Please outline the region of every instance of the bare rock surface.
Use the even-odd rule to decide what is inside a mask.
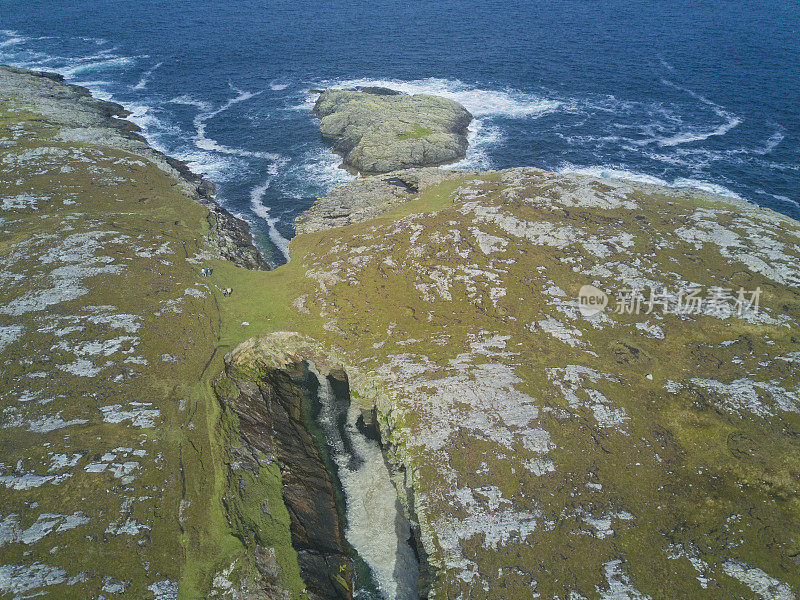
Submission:
[[[317,200],[312,206],[295,220],[297,234],[321,231],[354,223],[362,222],[382,215],[414,198],[417,193],[448,180],[454,180],[464,176],[464,171],[450,171],[432,167],[401,170],[381,175],[359,178],[348,184],[337,187],[324,197]]]
[[[321,119],[322,136],[333,141],[335,151],[342,155],[345,166],[364,174],[384,173],[413,167],[434,166],[452,163],[464,158],[468,144],[467,128],[473,116],[461,105],[451,100],[426,94],[409,95],[382,88],[363,88],[356,90],[326,90],[320,93],[312,112]]]

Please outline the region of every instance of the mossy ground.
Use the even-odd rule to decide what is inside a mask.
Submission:
[[[440,571],[432,589],[437,597],[528,598],[533,590],[544,598],[598,597],[621,589],[631,597],[755,598],[754,577],[800,589],[797,415],[800,298],[780,273],[797,269],[797,224],[709,199],[588,184],[523,172],[492,173],[443,183],[377,220],[293,239],[290,263],[272,272],[251,272],[211,257],[205,209],[186,198],[167,174],[122,152],[57,139],[56,129],[8,102],[0,108],[0,158],[26,156],[2,171],[3,197],[17,200],[0,214],[0,256],[6,276],[1,302],[6,308],[22,297],[51,298],[64,278],[86,292],[29,312],[0,314],[0,327],[24,326],[24,334],[0,350],[3,356],[2,517],[15,514],[27,528],[42,514],[84,514],[90,521],[26,544],[16,541],[0,547],[3,565],[43,564],[67,574],[46,591],[62,599],[97,594],[107,574],[127,583],[129,597],[145,597],[154,581],[178,582],[181,599],[225,594],[217,575],[251,576],[253,544],[274,547],[284,587],[299,598],[303,591],[281,506],[279,470],[268,463],[256,473],[229,469],[238,424],[216,401],[210,382],[222,369],[223,355],[245,339],[272,331],[299,331],[372,375],[392,395],[394,410],[381,416],[418,489],[425,543]],[[764,319],[629,315],[588,322],[577,313],[576,291],[588,282],[612,291],[634,278],[661,284],[761,288]],[[120,338],[110,323],[121,315],[137,315],[139,325],[116,353],[83,346]],[[130,458],[102,458],[119,447],[143,450],[131,480],[114,475]],[[752,392],[750,406],[726,395],[722,386],[738,381]],[[33,488],[13,489],[28,476],[56,477]],[[47,432],[33,431],[47,417],[69,423]],[[152,425],[122,413],[156,409]],[[56,468],[54,455],[79,456],[75,465]],[[82,247],[63,245],[72,235],[92,233]],[[133,534],[117,532],[127,521],[148,526]],[[741,239],[755,259],[723,241]],[[74,363],[93,376],[62,370]],[[200,278],[201,267],[214,268],[211,278]],[[85,468],[107,463],[100,473]]]
[[[401,140],[410,139],[418,139],[430,135],[434,133],[432,129],[424,127],[418,123],[414,123],[411,130],[401,132],[397,134],[397,138]]]

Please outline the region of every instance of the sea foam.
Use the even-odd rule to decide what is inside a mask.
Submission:
[[[579,166],[564,162],[556,171],[560,173],[577,173],[594,177],[602,178],[626,179],[644,183],[675,188],[683,188],[688,187],[700,189],[714,194],[737,199],[743,199],[740,195],[721,185],[701,180],[686,178],[676,178],[670,182],[664,179],[644,173],[627,170],[618,166]]]
[[[251,189],[250,194],[250,208],[254,214],[265,221],[268,227],[268,234],[271,241],[280,251],[288,262],[289,259],[289,241],[278,231],[277,226],[279,219],[270,214],[270,209],[264,202],[267,191],[270,187],[274,177],[278,174],[278,170],[285,165],[288,159],[282,159],[277,161],[268,169],[269,177],[262,183]]]
[[[385,87],[413,95],[418,94],[430,94],[450,99],[462,105],[475,117],[468,130],[469,147],[465,159],[452,166],[461,169],[487,169],[492,167],[491,149],[499,144],[504,138],[502,129],[491,120],[498,118],[515,119],[531,119],[559,109],[563,105],[560,101],[513,89],[487,89],[467,84],[459,80],[432,78],[408,81],[393,79],[363,79],[325,81],[314,87],[341,89],[360,87]],[[302,103],[292,107],[296,109],[310,110],[316,97],[308,93],[304,98]]]

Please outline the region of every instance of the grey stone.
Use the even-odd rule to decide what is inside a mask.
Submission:
[[[344,166],[363,174],[374,174],[415,167],[434,166],[452,163],[464,158],[468,146],[467,128],[473,116],[461,105],[451,100],[426,94],[408,95],[384,88],[360,88],[360,90],[327,90],[321,93],[312,112],[321,119],[321,131],[324,138],[333,141],[335,151],[343,156]]]

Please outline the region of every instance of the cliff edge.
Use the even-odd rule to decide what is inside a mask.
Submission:
[[[452,177],[398,202],[390,193],[387,212],[360,222],[356,214],[338,216],[346,227],[319,229],[293,239],[294,307],[315,325],[318,343],[335,350],[348,374],[369,373],[369,381],[351,375],[352,398],[375,401],[388,454],[398,467],[399,489],[413,489],[405,507],[428,557],[428,597],[673,599],[678,597],[790,600],[800,591],[800,505],[794,492],[800,484],[800,292],[800,223],[772,211],[693,189],[672,189],[633,182],[521,168]],[[336,190],[331,206],[348,191]]]

